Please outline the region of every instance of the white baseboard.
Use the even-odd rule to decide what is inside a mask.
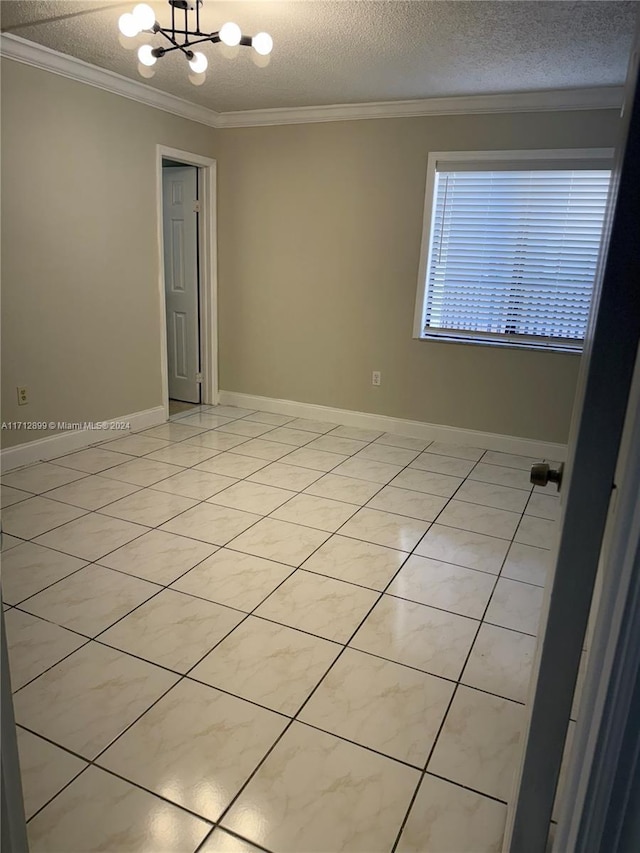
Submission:
[[[288,400],[284,400],[241,393],[220,390],[218,403],[291,416],[399,434],[427,440],[435,440],[557,461],[565,461],[567,453],[566,445],[507,435],[485,432],[392,417]]]
[[[57,433],[53,435],[4,449],[0,453],[0,462],[2,471],[11,470],[40,461],[46,461],[109,439],[110,437],[114,440],[130,433],[155,426],[166,421],[165,409],[162,405],[154,408],[112,419],[103,423],[110,424],[126,422],[130,424],[129,430],[87,429],[78,429]]]

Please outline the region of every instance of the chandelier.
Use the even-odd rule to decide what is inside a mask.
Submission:
[[[118,27],[124,37],[134,38],[143,32],[158,34],[164,37],[168,44],[155,47],[150,44],[144,44],[140,46],[137,53],[140,63],[145,66],[153,66],[158,59],[173,51],[182,51],[194,75],[203,74],[208,66],[208,60],[204,53],[192,49],[197,45],[207,42],[224,44],[230,47],[239,45],[251,47],[260,55],[265,56],[271,52],[273,45],[272,37],[264,31],[252,37],[243,35],[237,23],[227,22],[217,32],[207,33],[200,30],[200,8],[204,0],[168,0],[171,10],[171,26],[163,26],[155,20],[155,11],[146,3],[141,3],[135,6],[131,13],[125,13],[119,18]],[[189,28],[189,15],[195,11],[195,29]]]

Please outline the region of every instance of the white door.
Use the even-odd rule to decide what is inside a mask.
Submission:
[[[509,808],[503,850],[512,853],[544,853],[580,659],[611,499],[616,487],[615,472],[640,335],[640,301],[637,290],[640,247],[637,230],[640,219],[640,172],[637,166],[637,152],[640,141],[640,92],[636,89],[637,61],[626,92],[626,150],[624,135],[620,141],[614,169],[601,258],[581,366],[569,446],[569,454],[562,485],[563,507],[555,571],[548,581],[528,707],[530,714],[521,762]]]
[[[168,364],[169,399],[196,403],[200,403],[200,381],[199,288],[198,257],[197,169],[193,166],[175,167],[163,167],[163,228]]]

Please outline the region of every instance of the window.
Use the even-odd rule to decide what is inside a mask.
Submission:
[[[566,350],[580,350],[587,324],[600,246],[610,175],[611,149],[596,149],[583,151],[461,152],[429,155],[424,229],[416,314],[415,337]]]

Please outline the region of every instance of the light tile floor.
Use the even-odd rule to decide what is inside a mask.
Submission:
[[[500,850],[511,779],[517,757],[544,584],[558,515],[558,497],[529,486],[527,457],[222,406],[202,406],[175,414],[169,423],[7,474],[3,480],[3,591],[31,850],[38,851],[270,853],[487,853]]]

